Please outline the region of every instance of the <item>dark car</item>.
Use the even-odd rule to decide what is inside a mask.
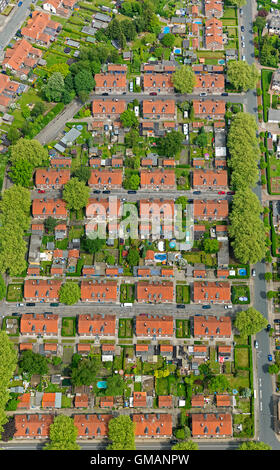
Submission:
[[[211,305],[204,305],[203,304],[202,309],[210,309],[211,307]]]
[[[20,316],[21,314],[16,312],[11,314],[13,315],[11,316]]]
[[[268,361],[271,362],[272,362],[273,359],[271,354],[269,354],[268,357]]]
[[[93,193],[98,194],[102,193],[101,192],[100,190],[94,190]]]
[[[157,92],[152,92],[151,91],[150,96],[156,96],[157,94]]]
[[[202,193],[200,192],[202,191],[193,191],[193,194],[197,195]]]
[[[274,322],[275,323],[279,324],[280,323],[280,319],[275,319]]]
[[[101,96],[108,96],[108,93],[106,92],[101,94],[103,95]]]
[[[30,306],[29,307],[37,305],[34,303],[26,303],[26,306]]]
[[[188,199],[188,203],[193,203],[193,199]]]
[[[229,191],[228,190],[227,195],[234,195],[235,193],[235,191]]]
[[[128,93],[126,92],[121,93],[124,95],[125,95]]]
[[[103,194],[110,194],[110,190],[105,190],[104,189]]]
[[[177,307],[179,309],[185,309],[185,305],[183,304],[177,304],[176,308]]]
[[[130,190],[129,189],[128,194],[135,194],[138,192],[134,190]]]
[[[220,95],[223,96],[228,96],[228,93],[226,92],[224,92]]]
[[[267,324],[266,331],[268,331],[269,332],[271,328],[271,324]]]
[[[243,26],[241,26],[241,31],[244,32],[245,31],[245,27]]]
[[[59,305],[59,303],[50,303],[50,306],[53,307],[58,307]]]

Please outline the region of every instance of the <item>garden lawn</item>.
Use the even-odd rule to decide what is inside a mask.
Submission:
[[[23,284],[9,284],[7,289],[6,300],[10,302],[13,302],[22,301],[23,297]]]
[[[249,366],[249,348],[240,348],[236,347],[234,351],[235,367],[236,369],[243,368],[248,368]]]

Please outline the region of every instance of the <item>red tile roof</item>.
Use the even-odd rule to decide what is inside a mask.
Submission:
[[[32,46],[29,42],[24,39],[18,41],[14,44],[13,44],[12,48],[7,48],[5,52],[5,57],[2,63],[4,68],[8,67],[16,71],[20,71],[25,64],[28,59],[29,55],[33,55],[37,58],[32,60],[34,61],[33,66],[34,66],[39,58],[43,55],[43,51]]]
[[[148,88],[159,88],[163,91],[164,89],[173,88],[173,83],[170,74],[165,74],[157,73],[155,74],[148,73],[144,74],[143,82],[144,90]]]
[[[123,100],[116,101],[110,100],[94,99],[92,103],[92,111],[93,115],[97,114],[97,115],[101,114],[108,115],[119,115],[123,113],[125,111],[126,107],[126,102]]]
[[[30,279],[25,281],[24,286],[24,297],[26,300],[31,299],[37,299],[47,301],[51,301],[59,298],[59,290],[62,284],[62,282],[58,280],[34,280]]]
[[[193,187],[202,186],[208,187],[211,186],[217,186],[226,188],[228,184],[227,174],[227,170],[218,170],[194,169],[193,172]]]
[[[221,21],[216,18],[212,18],[210,19],[205,21],[205,38],[206,48],[210,48],[213,44],[216,44],[222,48],[223,44],[223,26],[222,21]]]
[[[55,393],[46,392],[43,394],[42,401],[42,408],[54,407],[55,405]]]
[[[94,169],[91,171],[91,175],[89,180],[88,183],[91,187],[91,185],[97,186],[95,185],[106,185],[117,186],[121,187],[122,186],[123,176],[123,170],[121,169],[111,169],[107,170],[101,169]]]
[[[32,213],[33,217],[44,217],[46,218],[50,216],[54,218],[60,217],[67,218],[67,213],[66,202],[61,199],[34,199],[32,202]]]
[[[172,282],[168,281],[163,281],[162,283],[156,282],[150,283],[146,281],[139,281],[136,286],[136,297],[138,302],[143,302],[150,303],[155,302],[159,303],[168,302],[173,302],[174,290],[174,286]]]
[[[80,314],[78,318],[78,334],[94,335],[98,335],[105,336],[103,335],[115,336],[116,321],[116,317],[114,315],[104,314]]]
[[[20,324],[20,330],[21,334],[58,334],[58,314],[41,314],[35,313],[33,314],[22,314]]]
[[[217,89],[224,90],[225,84],[225,79],[223,74],[206,74],[200,73],[202,74],[195,74],[195,82],[194,89],[198,88],[209,89]]]
[[[52,21],[50,15],[46,13],[39,11],[34,11],[31,18],[29,18],[27,22],[27,26],[22,28],[21,31],[22,35],[32,39],[41,41],[45,42],[49,42],[52,35],[44,32],[46,28],[50,28],[56,31],[60,25],[60,23]]]
[[[211,13],[211,10],[215,10],[222,13],[223,11],[223,2],[219,0],[205,0],[204,4],[205,6],[205,10],[206,14],[210,11]]]
[[[157,186],[161,187],[174,186],[175,188],[176,182],[175,169],[166,169],[162,170],[158,169],[152,170],[146,170],[144,169],[140,171],[141,187],[149,186],[152,187]]]
[[[101,88],[99,87],[110,88],[119,88],[126,87],[126,74],[120,73],[100,73],[95,75],[94,77],[96,84],[95,88]]]
[[[133,395],[133,406],[136,407],[146,407],[147,405],[147,393],[145,392],[134,392]]]
[[[143,116],[147,115],[154,115],[155,117],[159,114],[162,118],[164,116],[175,115],[176,109],[175,100],[158,100],[154,101],[148,100],[143,100]]]
[[[147,314],[141,314],[136,317],[136,336],[173,336],[173,316],[163,316]]]
[[[136,426],[135,429],[135,436],[140,438],[141,437],[172,437],[172,414],[159,413],[157,414],[153,413],[150,414],[133,414],[132,419]]]
[[[172,408],[173,401],[173,397],[171,395],[165,396],[161,395],[159,396],[158,397],[158,407],[161,408]]]
[[[203,407],[204,405],[204,396],[202,395],[193,395],[191,401],[191,406],[194,407]]]
[[[194,294],[194,302],[208,301],[208,302],[212,301],[215,303],[223,301],[224,302],[230,302],[231,298],[231,288],[229,282],[224,282],[218,281],[214,282],[202,281],[194,282],[193,290]]]
[[[33,343],[20,343],[19,346],[20,351],[28,350],[32,350],[33,348]]]
[[[201,336],[225,337],[230,337],[232,332],[231,325],[231,317],[222,317],[218,318],[214,316],[194,316],[194,337]]]
[[[23,414],[18,414],[14,415],[15,421],[16,433],[15,431],[14,437],[22,437],[26,438],[31,437],[31,438],[38,437],[46,438],[49,436],[49,432],[50,426],[53,422],[55,416],[48,414],[43,414],[30,414],[29,415]]]
[[[77,409],[79,407],[86,408],[88,407],[89,399],[88,395],[86,394],[76,394],[75,397],[74,401],[74,405]],[[75,422],[74,423],[75,425]]]
[[[30,403],[31,393],[27,393],[23,394],[18,397],[19,403],[17,405],[17,409],[28,408],[30,408]]]
[[[194,219],[204,218],[209,219],[209,218],[222,219],[226,219],[228,216],[228,200],[202,200],[194,199]]]
[[[112,415],[108,414],[74,414],[74,424],[78,430],[78,437],[87,437],[91,438],[96,437],[106,437],[108,434],[108,422],[112,419]]]
[[[192,437],[205,437],[216,436],[214,437],[231,436],[232,434],[232,416],[228,413],[224,414],[192,414]]]
[[[222,394],[216,394],[216,405],[217,407],[221,406],[225,406],[226,407],[231,406],[231,397],[230,395]]]
[[[206,101],[198,100],[193,100],[193,106],[194,112],[196,117],[204,116],[208,115],[212,117],[218,116],[225,115],[225,102],[221,100],[217,101],[211,100],[204,100]]]
[[[94,280],[90,281],[83,280],[81,284],[81,301],[108,302],[116,302],[117,298],[117,281],[107,281],[99,282]]]
[[[61,187],[65,185],[70,179],[70,169],[59,169],[41,168],[36,170],[35,177],[35,184],[37,187],[40,186],[57,186],[59,185]]]
[[[101,408],[110,407],[111,409],[114,405],[114,397],[112,396],[107,396],[103,397],[100,397],[100,404],[99,404]]]

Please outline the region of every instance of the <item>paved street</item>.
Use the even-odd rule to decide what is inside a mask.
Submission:
[[[32,3],[32,0],[23,0],[23,4],[20,7],[16,6],[13,13],[8,17],[4,24],[0,26],[0,46],[1,50],[7,45],[8,45],[11,40],[26,18],[30,12],[29,8]],[[1,59],[1,54],[0,57]]]

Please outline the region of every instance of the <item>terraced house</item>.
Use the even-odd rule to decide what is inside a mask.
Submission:
[[[126,74],[120,73],[116,73],[110,72],[112,73],[105,73],[95,74],[94,78],[96,83],[95,88],[95,92],[97,93],[110,92],[108,93],[121,94],[127,90],[127,85]]]
[[[70,180],[70,169],[60,169],[62,170],[56,169],[44,168],[36,170],[35,175],[35,186],[39,189],[59,189],[63,188],[66,183]]]
[[[12,47],[8,47],[5,52],[5,55],[2,64],[3,70],[9,70],[18,77],[22,79],[26,79],[31,71],[35,68],[43,53],[43,51],[39,49],[32,46],[29,42],[24,39],[22,39],[13,44]]]
[[[90,336],[95,335],[104,336],[110,336],[114,337],[116,330],[116,318],[114,315],[104,314],[80,314],[78,318],[78,334],[81,336]]]
[[[55,37],[61,29],[61,24],[52,20],[49,14],[41,12],[42,11],[35,10],[32,15],[32,16],[27,22],[27,26],[21,29],[21,33],[23,37],[32,42],[36,42],[37,44],[45,46],[49,46],[52,41],[54,41]]]

